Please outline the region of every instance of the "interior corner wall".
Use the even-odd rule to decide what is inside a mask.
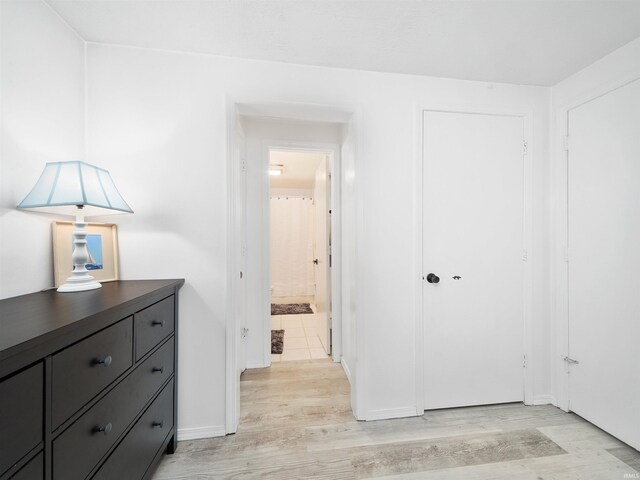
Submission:
[[[247,326],[249,330],[246,349],[248,368],[267,367],[270,363],[270,350],[266,350],[271,343],[265,341],[264,335],[265,331],[264,322],[268,321],[270,313],[270,302],[269,289],[264,285],[269,269],[269,251],[265,249],[263,233],[268,230],[268,209],[269,185],[267,171],[268,165],[266,156],[269,145],[303,144],[307,143],[340,144],[341,130],[339,126],[333,123],[298,121],[260,117],[242,116],[242,123],[246,142],[247,188],[247,265],[246,269],[247,307]]]
[[[564,148],[564,138],[567,134],[567,109],[640,78],[640,38],[637,38],[551,88],[551,115],[550,128],[551,150],[550,155],[553,168],[551,175],[551,190],[550,194],[552,211],[550,241],[553,246],[551,261],[551,269],[552,275],[550,284],[553,314],[550,341],[552,354],[551,377],[553,384],[552,390],[556,405],[568,410],[569,401],[566,388],[559,386],[564,383],[560,377],[566,375],[566,366],[562,358],[569,353],[567,349],[568,344],[566,318],[565,296],[563,292],[567,283],[564,255],[565,242],[562,231],[566,231],[566,226],[563,222],[567,207],[566,198],[559,193],[565,189],[559,183],[566,184],[566,152]]]
[[[84,160],[84,43],[43,1],[23,0],[2,0],[0,4],[1,31],[0,72],[1,123],[0,135],[0,299],[28,293],[53,286],[51,227],[52,216],[33,212],[19,211],[14,207],[31,191],[47,161]]]

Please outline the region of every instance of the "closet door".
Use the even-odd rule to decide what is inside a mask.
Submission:
[[[523,277],[524,119],[516,116],[426,111],[423,117],[423,275],[424,349],[424,407],[430,409],[519,401],[524,400],[523,363],[524,299]]]
[[[640,118],[640,79],[571,110],[568,116],[569,148],[568,159],[569,331],[569,357],[580,363],[569,365],[569,407],[573,411],[636,448],[640,448]]]

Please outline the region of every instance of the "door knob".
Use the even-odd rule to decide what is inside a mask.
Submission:
[[[318,265],[319,261],[318,259],[314,259],[313,262],[314,264]]]
[[[426,278],[427,282],[435,284],[439,283],[440,280],[438,276],[433,273],[429,273]]]

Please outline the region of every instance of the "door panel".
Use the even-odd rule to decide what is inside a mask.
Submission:
[[[640,79],[630,84],[571,110],[568,118],[570,145],[568,158],[569,318],[569,356],[580,362],[570,367],[569,384],[570,409],[636,448],[640,448],[640,363],[638,359],[638,346],[640,339],[640,213]]]
[[[426,111],[424,115],[423,132],[423,274],[434,273],[441,279],[438,284],[423,282],[424,340],[424,406],[429,409],[519,401],[523,400],[523,233],[523,117]]]
[[[316,290],[315,294],[316,312],[315,317],[318,330],[318,335],[325,351],[330,355],[330,330],[329,317],[330,313],[329,292],[329,272],[328,253],[329,231],[329,189],[328,166],[326,158],[320,162],[316,172],[314,190],[314,209],[315,225],[314,258],[318,261],[314,266],[314,270]]]

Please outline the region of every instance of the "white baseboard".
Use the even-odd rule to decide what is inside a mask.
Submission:
[[[264,362],[256,361],[247,361],[246,366],[247,369],[262,368],[266,368],[271,365],[265,365]]]
[[[555,405],[555,398],[551,395],[538,395],[533,397],[532,405],[544,405],[551,404]]]
[[[417,416],[416,409],[415,405],[413,406],[396,408],[394,409],[389,409],[371,410],[365,414],[365,421],[379,420]]]
[[[344,358],[345,357],[343,357],[340,362],[347,377],[350,384],[352,384],[351,378],[351,374],[350,369]]]
[[[226,435],[225,426],[221,425],[222,426],[216,426],[194,427],[188,428],[178,429],[177,434],[177,441],[193,440],[207,438],[224,436]]]

